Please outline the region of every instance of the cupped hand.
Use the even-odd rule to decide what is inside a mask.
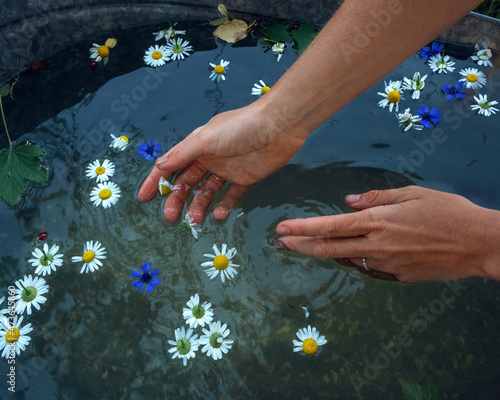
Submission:
[[[181,142],[157,160],[154,167],[143,183],[138,193],[139,202],[149,202],[158,192],[158,184],[160,177],[168,178],[181,168],[173,183],[178,188],[170,193],[165,202],[164,209],[165,218],[171,222],[177,221],[192,188],[202,182],[191,203],[188,212],[193,221],[199,223],[203,218],[214,197],[227,181],[228,185],[220,203],[214,208],[214,219],[225,219],[249,187],[285,165],[300,148],[305,140],[291,131],[284,131],[282,122],[257,101],[248,106],[216,115],[206,124],[196,129]]]
[[[371,191],[360,195],[346,195],[346,204],[359,212],[344,214],[282,221],[277,227],[277,233],[287,235],[279,239],[287,249],[307,255],[339,259],[346,258],[361,267],[363,257],[371,270],[394,275],[399,280],[407,283],[428,280],[447,280],[475,276],[500,279],[498,267],[500,260],[499,250],[500,212],[478,206],[461,196],[413,186],[403,188]]]

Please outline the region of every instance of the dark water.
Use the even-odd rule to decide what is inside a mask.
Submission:
[[[499,284],[473,278],[457,282],[407,285],[374,280],[329,260],[318,260],[275,250],[271,245],[276,224],[283,219],[346,212],[343,196],[371,189],[403,186],[411,183],[461,194],[481,205],[499,209],[498,158],[500,143],[497,115],[487,118],[470,112],[470,99],[450,103],[439,91],[445,82],[456,83],[461,67],[473,66],[472,61],[458,60],[454,74],[436,75],[415,55],[385,79],[411,78],[416,70],[429,75],[422,99],[415,102],[407,92],[399,110],[422,103],[440,109],[444,118],[435,129],[402,133],[394,114],[376,106],[385,85],[381,81],[315,131],[289,165],[252,188],[226,222],[220,223],[207,216],[198,241],[187,231],[173,232],[179,225],[168,225],[162,218],[160,197],[145,206],[135,200],[136,190],[153,165],[137,156],[137,146],[150,138],[167,150],[217,113],[245,105],[256,99],[249,94],[254,83],[261,79],[272,86],[297,57],[289,47],[280,62],[250,39],[236,47],[214,42],[204,26],[198,23],[186,29],[196,52],[186,59],[155,70],[143,66],[142,53],[155,41],[151,33],[165,27],[155,26],[119,33],[107,67],[88,68],[88,43],[80,43],[47,61],[49,68],[24,74],[16,86],[15,100],[5,103],[9,126],[20,142],[35,140],[45,150],[50,182],[30,188],[27,196],[13,209],[0,202],[1,286],[6,287],[34,269],[26,262],[31,256],[34,234],[47,230],[50,244],[60,245],[65,265],[47,278],[51,290],[45,306],[24,320],[33,323],[32,346],[17,359],[16,398],[67,399],[348,399],[402,399],[398,379],[423,383],[430,377],[444,399],[493,399],[498,392],[500,351]],[[216,320],[227,323],[236,344],[222,360],[214,361],[200,353],[184,367],[167,353],[174,329],[183,325],[182,308],[193,293],[213,303]],[[117,166],[113,180],[123,191],[118,203],[109,209],[95,208],[88,198],[94,184],[84,176],[87,164],[96,159],[109,158]],[[239,251],[234,261],[241,266],[236,278],[225,283],[209,279],[200,266],[213,244],[227,243]],[[94,274],[79,274],[80,264],[70,262],[87,240],[99,240],[108,251],[104,266]],[[311,323],[329,340],[316,357],[302,357],[291,350],[296,331]],[[138,292],[131,284],[130,271],[151,260],[164,280],[151,295]],[[218,84],[209,80],[208,62],[230,60],[226,81]],[[129,136],[132,145],[120,154],[109,150],[110,133]],[[489,67],[487,87],[479,93],[498,91],[500,72]],[[0,398],[8,398],[7,384],[0,385]],[[0,373],[7,373],[7,364],[1,362]],[[453,45],[459,59],[467,56]],[[303,305],[312,313],[306,320]]]

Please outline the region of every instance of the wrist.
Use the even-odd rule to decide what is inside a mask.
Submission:
[[[482,258],[483,260],[480,267],[479,276],[489,279],[500,281],[500,211],[488,209],[484,209],[483,217],[481,221],[483,250],[484,254]]]

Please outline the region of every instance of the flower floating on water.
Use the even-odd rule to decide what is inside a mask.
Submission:
[[[190,297],[190,300],[186,303],[188,307],[183,308],[183,316],[187,324],[193,329],[199,326],[203,327],[206,324],[212,323],[213,316],[213,312],[211,308],[211,303],[205,302],[201,305],[199,304],[200,300],[199,296],[200,295],[196,294]]]
[[[31,278],[33,276],[29,275],[15,282],[17,289],[15,289],[15,295],[14,299],[17,300],[15,307],[15,312],[21,315],[25,310],[29,316],[32,312],[32,305],[36,310],[40,310],[40,305],[45,303],[47,299],[42,295],[48,292],[49,288],[44,278],[39,277]]]
[[[206,352],[208,356],[213,358],[215,360],[222,359],[222,353],[227,354],[228,350],[232,348],[233,340],[227,338],[230,332],[226,324],[221,325],[220,321],[209,323],[209,329],[203,328],[203,334],[199,340],[200,345],[204,345],[201,352],[205,353]]]
[[[52,271],[56,271],[56,268],[61,266],[63,262],[62,260],[63,254],[56,254],[59,250],[59,246],[53,245],[49,248],[46,242],[43,246],[42,250],[36,247],[32,253],[33,258],[28,260],[28,263],[31,263],[33,267],[36,267],[35,274],[39,275],[41,274],[44,276],[51,273]]]
[[[14,316],[14,322],[12,323],[6,318],[0,319],[0,349],[2,352],[2,357],[6,358],[6,359],[15,357],[13,353],[18,355],[25,350],[31,339],[28,335],[33,329],[30,322],[21,328],[23,317]]]
[[[324,336],[320,335],[316,328],[309,325],[305,328],[299,329],[296,334],[299,340],[292,340],[294,346],[293,351],[298,352],[302,351],[308,355],[313,355],[317,353],[319,347],[327,343],[327,341]]]
[[[477,104],[472,104],[471,107],[472,110],[477,110],[479,115],[490,116],[495,113],[500,110],[491,106],[496,105],[497,105],[499,101],[491,101],[491,100],[494,95],[494,94],[488,99],[486,95],[483,95],[479,94],[478,97],[474,96],[475,101],[476,100]]]
[[[458,81],[464,82],[467,88],[474,89],[478,89],[482,87],[486,84],[486,77],[484,73],[475,68],[467,67],[460,71],[460,74],[464,77]]]
[[[431,111],[428,106],[423,105],[418,109],[416,110],[416,114],[420,117],[421,121],[419,122],[426,128],[430,128],[434,125],[435,125],[440,121],[441,117],[440,111],[433,107]]]
[[[111,147],[115,150],[123,151],[127,147],[129,143],[129,139],[125,136],[121,136],[117,137],[115,135],[111,134],[110,135],[113,140],[110,145],[109,147]]]
[[[87,272],[93,272],[99,269],[99,267],[103,265],[100,260],[107,258],[104,254],[106,254],[105,248],[97,241],[95,243],[92,241],[87,241],[84,246],[84,252],[83,256],[72,256],[72,262],[85,262],[81,269],[80,273]]]
[[[456,68],[452,66],[456,63],[450,60],[450,56],[446,55],[446,56],[441,54],[437,54],[432,56],[428,59],[428,64],[432,71],[438,73],[445,72],[443,73],[452,72]]]
[[[277,55],[277,61],[279,62],[284,52],[285,48],[285,44],[281,42],[278,42],[273,45],[271,49],[274,55]]]
[[[193,218],[189,217],[188,213],[186,213],[185,217],[186,218],[182,221],[183,225],[173,231],[173,233],[177,232],[182,229],[190,229],[192,234],[195,239],[198,239],[198,236],[199,228],[196,226],[197,224],[193,222]]]
[[[401,81],[389,81],[389,83],[384,82],[385,84],[385,92],[378,92],[378,94],[385,98],[379,101],[379,106],[383,108],[389,105],[389,111],[392,112],[393,108],[397,111],[399,110],[399,100],[404,99],[402,96],[403,90],[401,87]]]
[[[142,274],[140,271],[136,271],[132,270],[130,274],[132,277],[140,278],[136,281],[132,281],[132,284],[142,292],[145,285],[146,287],[146,293],[149,293],[153,291],[155,286],[161,283],[161,278],[154,278],[160,275],[156,267],[155,267],[151,273],[150,271],[152,263],[148,262],[141,266]]]
[[[492,67],[493,65],[490,60],[492,56],[492,53],[488,46],[484,41],[482,44],[483,48],[481,48],[476,42],[475,47],[476,53],[472,56],[471,57],[472,60],[476,61],[478,65],[483,66],[487,66]]]
[[[159,151],[161,151],[161,144],[159,143],[154,144],[152,139],[147,142],[148,143],[143,143],[138,147],[138,151],[139,155],[149,161],[153,158],[158,158],[158,155],[154,152]]]
[[[413,128],[417,130],[421,130],[423,127],[418,123],[421,121],[421,117],[417,115],[412,115],[410,112],[410,108],[407,108],[404,113],[399,113],[397,116],[399,123],[399,125],[404,127],[404,132],[406,132],[413,127]]]
[[[146,64],[155,67],[159,67],[165,65],[166,62],[170,61],[170,57],[171,53],[166,46],[162,46],[154,45],[156,46],[151,46],[147,49],[143,58]]]
[[[97,182],[101,182],[108,181],[110,177],[114,175],[115,171],[115,167],[113,163],[106,159],[103,161],[102,166],[98,158],[94,162],[90,163],[87,167],[86,174],[87,178],[91,179],[95,178]]]
[[[197,333],[193,335],[193,331],[190,327],[186,332],[184,327],[175,329],[175,341],[169,340],[168,341],[169,344],[174,346],[167,351],[172,354],[172,359],[179,358],[183,360],[183,366],[186,366],[188,359],[196,357],[195,353],[198,349],[200,344]]]
[[[171,184],[168,180],[162,177],[160,177],[159,184],[158,183],[159,193],[162,195],[166,195],[170,194],[172,190],[175,190],[180,188],[178,187],[180,186]]]
[[[121,190],[115,183],[107,181],[109,182],[99,183],[96,188],[95,186],[90,194],[90,199],[96,207],[102,204],[103,207],[106,208],[110,207],[116,203],[120,197]]]
[[[402,88],[405,90],[413,90],[412,99],[419,99],[421,91],[423,90],[425,86],[425,82],[424,82],[427,77],[427,74],[422,77],[420,76],[420,72],[415,72],[415,73],[412,79],[406,78],[406,76],[403,80],[403,84]]]
[[[90,48],[90,58],[96,61],[96,62],[100,62],[102,60],[104,65],[106,65],[108,61],[108,57],[110,52],[110,48],[105,45],[100,45],[96,43],[93,43],[93,47]]]
[[[166,46],[168,50],[172,53],[171,60],[181,60],[190,55],[189,52],[192,52],[193,48],[192,47],[187,40],[179,39],[170,39]]]
[[[186,30],[175,30],[172,26],[164,30],[162,30],[158,32],[154,32],[153,35],[155,35],[155,39],[156,41],[160,40],[164,37],[167,41],[170,39],[175,39],[176,35],[182,35],[186,34]]]
[[[237,251],[235,248],[227,250],[227,245],[223,243],[221,249],[220,253],[215,243],[212,248],[215,254],[204,254],[204,256],[212,259],[212,261],[206,261],[201,264],[202,267],[210,267],[205,271],[211,280],[215,278],[220,272],[221,280],[224,284],[225,278],[232,279],[238,273],[234,267],[239,267],[239,265],[233,264],[230,260],[236,255]]]
[[[440,54],[444,47],[445,46],[441,44],[436,42],[433,42],[430,46],[426,46],[422,48],[419,52],[420,57],[424,59],[428,59],[433,56],[439,54]]]
[[[262,80],[259,80],[259,83],[255,83],[252,89],[252,90],[251,94],[254,95],[261,96],[268,92],[271,88],[265,84]]]
[[[224,61],[222,58],[220,64],[217,65],[213,63],[210,63],[211,74],[210,74],[209,78],[213,81],[217,80],[218,83],[221,80],[225,80],[225,73],[230,62],[228,61]]]
[[[454,97],[458,100],[464,98],[465,98],[466,92],[460,89],[464,86],[464,82],[458,81],[456,86],[451,86],[447,83],[443,86],[442,91],[447,95],[447,99],[451,101]]]

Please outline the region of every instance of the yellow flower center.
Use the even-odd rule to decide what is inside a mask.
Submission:
[[[125,136],[121,136],[118,138],[124,140],[128,143],[129,143],[129,139]]]
[[[261,90],[261,94],[263,95],[268,92],[271,88],[268,86],[264,86]]]
[[[112,194],[111,190],[107,189],[104,189],[100,191],[99,196],[102,200],[105,200],[110,198]]]
[[[229,259],[224,255],[219,255],[215,257],[213,263],[214,267],[218,270],[223,270],[227,268],[229,264]]]
[[[313,355],[317,352],[318,348],[316,341],[310,338],[307,338],[303,343],[302,348],[305,354],[312,355]]]
[[[476,74],[472,73],[468,74],[466,78],[468,81],[469,82],[476,82],[478,80],[478,76]]]
[[[108,46],[102,45],[98,48],[97,53],[98,55],[103,58],[107,57],[109,54],[109,48],[107,47]]]
[[[160,185],[160,191],[161,195],[167,195],[171,193],[171,188],[166,185]]]
[[[98,175],[101,175],[105,173],[105,168],[101,166],[100,166],[95,169],[95,173]]]
[[[398,91],[395,89],[388,93],[387,98],[390,103],[395,103],[399,102],[400,98],[400,95]]]
[[[8,330],[5,335],[5,339],[7,343],[13,343],[17,341],[19,339],[20,335],[20,331],[16,328],[11,328],[13,329]]]
[[[156,60],[158,60],[162,58],[162,53],[159,51],[154,51],[152,54],[152,58]]]
[[[95,257],[95,253],[93,251],[89,250],[83,254],[83,258],[82,256],[84,262],[87,263],[91,262]]]
[[[220,65],[218,65],[214,68],[214,72],[219,75],[224,73],[224,67]]]

